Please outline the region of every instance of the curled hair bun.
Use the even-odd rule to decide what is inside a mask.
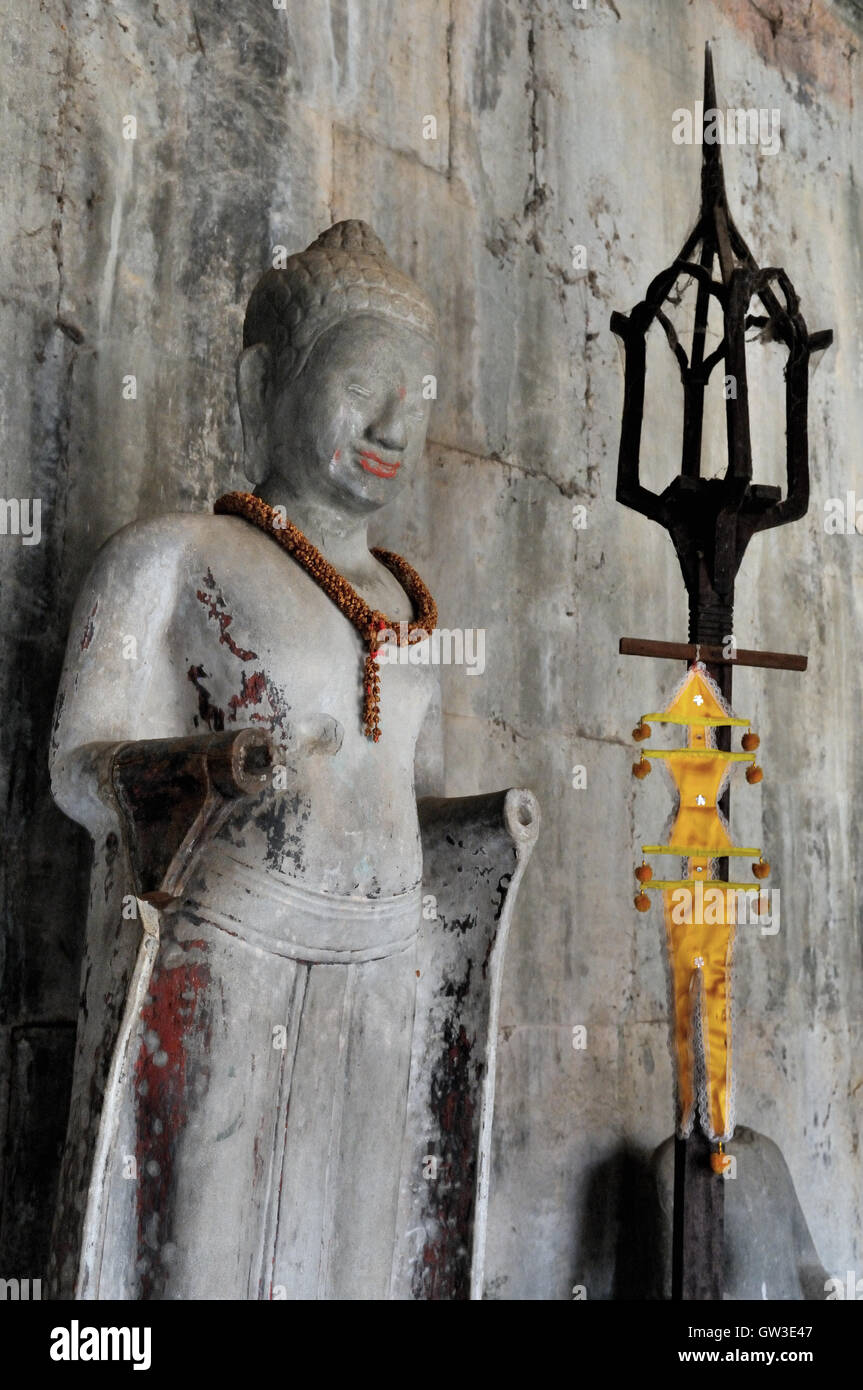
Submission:
[[[253,290],[245,315],[243,342],[246,348],[262,342],[268,345],[284,380],[298,375],[318,337],[342,319],[355,314],[375,314],[404,323],[437,343],[437,319],[433,306],[413,280],[394,265],[379,237],[366,222],[346,219],[328,228],[303,251],[289,257],[284,267],[267,270]]]

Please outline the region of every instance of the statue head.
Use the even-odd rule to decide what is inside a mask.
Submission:
[[[436,313],[414,282],[395,267],[372,229],[362,221],[346,221],[333,225],[303,252],[289,257],[283,269],[269,269],[258,282],[249,301],[244,324],[244,350],[238,364],[238,390],[246,451],[246,473],[258,483],[266,479],[269,493],[283,489],[286,503],[294,497],[323,503],[360,516],[385,504],[413,472],[422,455],[432,395],[428,384],[437,367]]]

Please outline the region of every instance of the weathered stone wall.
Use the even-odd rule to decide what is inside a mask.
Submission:
[[[618,636],[684,637],[686,604],[669,538],[613,501],[622,369],[608,314],[631,306],[680,246],[697,210],[699,149],[671,142],[672,112],[700,96],[703,41],[714,40],[720,105],[779,108],[782,150],[727,149],[725,174],[737,223],[761,263],[787,266],[812,328],[834,326],[838,339],[812,380],[812,504],[807,520],[755,540],[741,570],[736,627],[739,644],[809,652],[807,675],[739,671],[734,700],[762,732],[766,783],[734,793],[734,828],[743,843],[764,843],[783,897],[780,933],[741,932],[735,991],[738,1117],[776,1139],[787,1157],[822,1260],[831,1271],[861,1270],[861,1059],[860,840],[863,599],[860,536],[824,532],[824,500],[863,490],[858,454],[863,418],[861,343],[860,53],[863,7],[855,0],[586,0],[413,0],[284,0],[135,0],[35,6],[18,0],[0,17],[4,71],[0,413],[4,498],[41,498],[41,544],[0,536],[3,714],[0,730],[4,809],[2,1074],[16,1085],[0,1096],[5,1135],[1,1275],[37,1276],[50,1213],[50,1176],[61,1134],[88,867],[87,842],[51,804],[45,763],[51,713],[72,600],[99,543],[131,518],[203,506],[243,480],[232,374],[247,293],[279,244],[298,250],[335,218],[364,217],[438,302],[446,346],[426,472],[377,528],[430,578],[445,625],[487,629],[487,672],[444,671],[445,789],[451,795],[526,783],[539,793],[545,818],[511,942],[503,1005],[488,1267],[491,1298],[566,1298],[576,1282],[594,1299],[611,1295],[628,1225],[625,1175],[672,1130],[672,1090],[659,913],[633,913],[630,872],[635,845],[658,834],[668,807],[662,786],[632,787],[629,731],[638,713],[665,700],[678,669],[617,656]],[[651,392],[644,444],[656,486],[679,468],[679,390],[670,377]],[[758,478],[781,481],[781,422],[764,410],[753,427]],[[572,1049],[573,1024],[587,1026],[587,1048]],[[586,505],[586,529],[573,529],[573,502]],[[722,435],[713,431],[709,463],[718,467]],[[585,766],[587,788],[572,787],[573,766]]]

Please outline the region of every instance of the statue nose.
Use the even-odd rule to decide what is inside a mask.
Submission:
[[[399,452],[405,449],[407,442],[407,433],[404,419],[398,407],[400,403],[394,402],[381,411],[369,427],[368,432],[373,442],[380,447],[393,452]]]

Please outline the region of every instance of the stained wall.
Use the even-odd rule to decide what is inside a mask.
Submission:
[[[863,492],[858,446],[862,426],[860,116],[862,6],[855,0],[695,0],[449,0],[317,0],[312,4],[214,0],[35,5],[16,0],[0,19],[4,55],[0,425],[3,498],[40,499],[41,541],[0,535],[3,852],[2,1022],[3,1275],[38,1277],[45,1248],[76,1008],[88,865],[87,840],[52,806],[45,767],[51,713],[73,597],[101,541],[132,518],[201,507],[244,479],[233,375],[246,296],[278,246],[298,250],[336,218],[365,217],[435,299],[443,321],[444,357],[425,470],[375,529],[428,576],[446,625],[486,629],[486,672],[443,671],[446,794],[529,784],[541,799],[545,823],[519,904],[504,985],[488,1259],[488,1297],[566,1299],[578,1283],[595,1299],[621,1292],[620,1261],[632,1219],[627,1177],[673,1127],[660,920],[632,911],[630,870],[636,845],[657,835],[669,806],[659,778],[634,790],[629,731],[639,713],[665,700],[679,670],[617,655],[620,635],[684,638],[687,608],[669,538],[613,499],[623,372],[609,313],[631,307],[682,243],[696,215],[700,150],[672,142],[672,113],[700,96],[703,42],[713,41],[721,105],[779,110],[781,149],[727,148],[725,173],[736,221],[760,262],[788,268],[812,328],[833,326],[837,341],[812,378],[812,503],[806,520],[754,540],[741,572],[735,628],[739,645],[808,652],[807,675],[738,671],[734,699],[762,733],[766,783],[734,793],[734,827],[743,843],[764,843],[781,890],[781,930],[740,932],[734,1000],[738,1117],[781,1144],[825,1267],[840,1274],[860,1267],[861,947],[860,844],[861,536],[825,531],[825,503]],[[661,488],[679,466],[679,385],[653,354],[644,461],[650,485]],[[781,482],[782,420],[764,401],[781,395],[781,373],[771,351],[753,367],[755,467],[759,481]],[[720,469],[722,431],[710,429],[705,469]],[[573,1049],[573,1026],[587,1028],[587,1047]]]

